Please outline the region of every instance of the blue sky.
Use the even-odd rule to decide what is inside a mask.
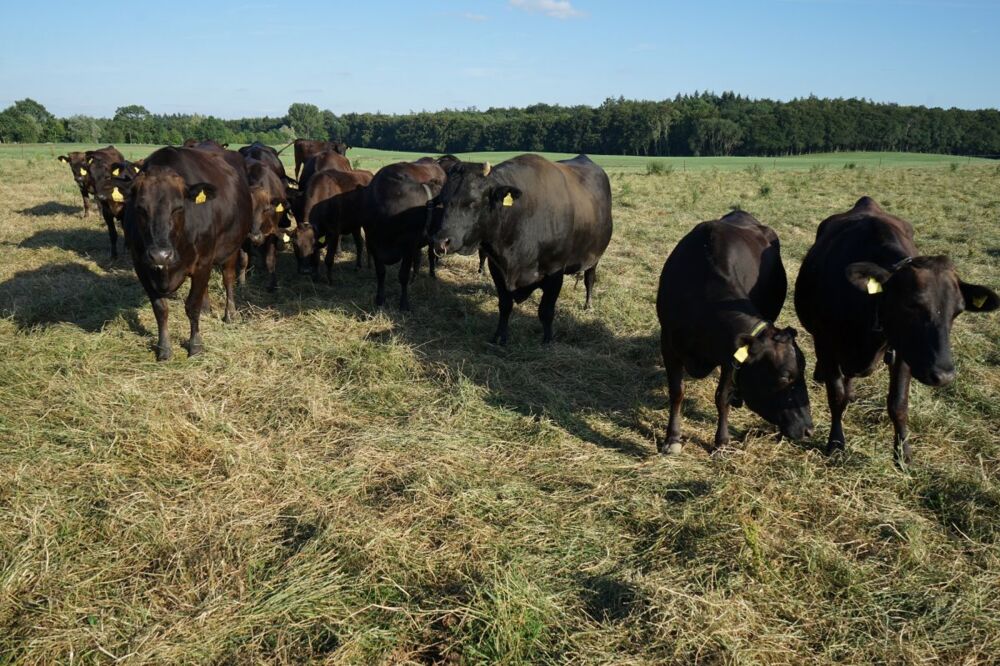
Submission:
[[[5,28],[0,50],[0,109],[25,96],[37,99],[60,117],[77,113],[110,117],[118,106],[137,102],[158,113],[196,112],[224,117],[283,115],[291,102],[309,102],[338,113],[353,111],[401,112],[453,108],[525,105],[533,103],[598,104],[608,96],[663,100],[680,92],[732,90],[755,97],[786,99],[812,94],[948,107],[979,108],[1000,106],[1000,0],[693,0],[686,2],[575,0],[460,0],[315,2],[303,0],[288,4],[264,0],[147,2],[41,1],[0,4],[0,22]]]

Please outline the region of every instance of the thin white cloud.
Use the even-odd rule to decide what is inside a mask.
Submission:
[[[509,0],[509,6],[533,13],[541,13],[553,18],[562,20],[583,17],[585,14],[572,6],[571,0]]]
[[[483,22],[489,20],[489,16],[483,14],[479,14],[470,12],[465,12],[461,14],[462,18],[468,21],[477,22]]]

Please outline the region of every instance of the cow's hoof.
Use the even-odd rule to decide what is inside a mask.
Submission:
[[[660,449],[660,453],[663,455],[675,455],[681,453],[683,449],[683,446],[679,440],[668,441],[665,446]]]
[[[836,441],[836,440],[828,441],[826,448],[826,456],[832,456],[838,453],[843,453],[846,449],[844,442]]]
[[[171,360],[172,356],[172,352],[171,348],[167,347],[167,348],[158,347],[157,349],[156,358],[158,362],[162,362]]]
[[[204,347],[201,341],[195,342],[189,342],[188,351],[189,357],[200,355],[204,352]]]
[[[506,346],[507,342],[507,336],[497,334],[499,335],[494,335],[490,342],[493,344],[500,346]]]

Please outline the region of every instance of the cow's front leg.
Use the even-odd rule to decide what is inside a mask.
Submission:
[[[846,449],[846,442],[843,430],[842,418],[849,401],[848,397],[850,390],[850,379],[845,378],[837,369],[835,375],[833,370],[829,369],[825,380],[827,396],[831,415],[831,428],[827,445],[827,454],[831,456],[834,452]]]
[[[414,261],[414,257],[415,253],[419,258],[419,247],[414,251],[404,251],[401,258],[398,276],[401,289],[399,308],[402,312],[410,309],[408,294],[408,284],[412,281],[411,270],[415,272]]]
[[[890,381],[887,402],[887,411],[894,428],[894,459],[898,465],[903,466],[908,465],[913,457],[908,439],[908,399],[911,377],[910,367],[902,360],[901,355],[897,353],[890,369]]]
[[[730,442],[728,419],[734,385],[734,368],[726,362],[721,368],[719,382],[715,395],[715,402],[718,414],[717,428],[714,440],[714,448],[717,450]]]
[[[509,321],[513,308],[514,302],[513,295],[507,288],[506,283],[501,272],[494,262],[490,261],[488,265],[498,296],[499,318],[497,329],[492,339],[493,344],[506,345],[508,339],[509,325]]]
[[[661,347],[668,379],[668,388],[670,407],[669,419],[667,429],[666,447],[660,447],[660,453],[675,454],[682,452],[680,423],[681,417],[681,407],[684,395],[683,368],[681,361],[674,356],[665,336],[661,332]]]
[[[205,297],[211,271],[211,264],[197,268],[191,278],[191,284],[189,293],[185,302],[185,309],[190,325],[190,335],[188,343],[188,351],[190,357],[203,353],[203,344],[199,327],[203,301]],[[235,264],[232,276],[235,280]],[[239,253],[234,253],[235,258]]]
[[[158,361],[166,361],[172,359],[172,350],[169,338],[168,329],[168,321],[169,307],[167,299],[163,297],[151,296],[151,302],[157,324],[158,331],[157,354],[156,356]]]
[[[268,283],[266,288],[270,292],[274,292],[277,288],[276,266],[277,248],[278,238],[272,234],[266,241],[265,258],[265,265],[268,276]]]
[[[538,315],[543,327],[543,343],[550,343],[553,338],[553,323],[555,312],[555,305],[562,287],[563,279],[563,272],[547,276],[543,279],[541,287],[543,292],[540,304],[538,310]]]
[[[118,256],[117,249],[117,242],[118,236],[114,217],[108,206],[102,204],[101,209],[102,215],[107,227],[111,250],[111,259],[116,260]]]
[[[235,287],[237,275],[237,265],[240,259],[240,252],[234,252],[232,256],[223,264],[222,271],[223,283],[226,296],[226,300],[225,311],[223,319],[224,323],[231,323],[235,321],[237,314],[235,299]],[[206,270],[206,275],[210,274],[211,270],[210,265]]]

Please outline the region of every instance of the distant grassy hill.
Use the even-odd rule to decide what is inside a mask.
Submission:
[[[863,152],[846,152],[842,153],[823,153],[786,157],[656,157],[612,155],[591,155],[590,157],[607,170],[619,172],[646,172],[652,162],[659,165],[664,169],[676,171],[714,169],[727,171],[743,169],[756,164],[765,169],[794,170],[807,170],[811,168],[840,168],[863,167],[870,168],[939,167],[954,164],[987,164],[995,161],[980,158],[935,154]],[[352,148],[347,155],[359,168],[376,169],[396,161],[411,161],[427,153],[381,150],[365,148]],[[0,157],[22,156],[26,158],[54,157],[68,151],[93,149],[101,146],[94,144],[35,144],[17,145],[0,145]],[[457,156],[472,161],[489,161],[495,164],[527,151],[503,151],[499,152],[463,153]],[[139,144],[117,146],[127,158],[133,159],[147,155],[160,146]],[[539,153],[547,158],[556,160],[575,156],[567,153]],[[293,164],[293,153],[290,147],[282,152],[282,158],[289,167]]]

